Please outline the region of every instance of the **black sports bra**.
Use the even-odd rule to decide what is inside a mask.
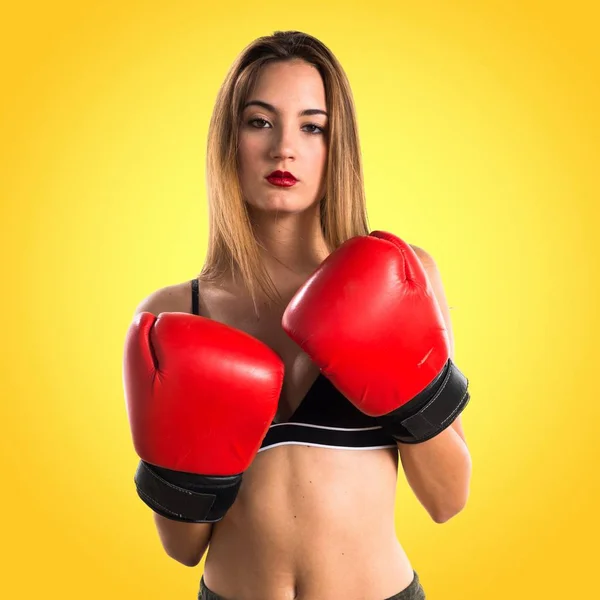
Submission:
[[[273,447],[284,445],[300,445],[350,449],[368,449],[397,448],[393,438],[385,433],[373,417],[365,415],[343,396],[325,376],[320,374],[288,421],[271,425],[261,445],[260,452]],[[197,278],[190,281],[192,286],[192,313],[199,316],[199,286]]]

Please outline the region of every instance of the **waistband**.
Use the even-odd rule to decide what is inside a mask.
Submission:
[[[422,587],[417,573],[414,570],[414,576],[412,582],[403,590],[391,597],[384,599],[387,600],[425,600],[426,598],[425,593]],[[227,600],[206,587],[203,576],[200,582],[200,588],[198,596],[198,600]]]

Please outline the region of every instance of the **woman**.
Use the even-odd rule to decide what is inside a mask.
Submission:
[[[235,61],[219,93],[210,126],[207,160],[210,236],[206,265],[197,279],[159,289],[139,304],[126,346],[124,381],[135,446],[142,460],[135,478],[139,495],[154,511],[155,523],[167,554],[187,566],[197,565],[209,547],[198,597],[205,600],[370,599],[408,600],[426,597],[416,573],[395,534],[393,511],[399,459],[414,493],[436,523],[445,522],[464,507],[468,494],[471,466],[459,415],[467,401],[466,381],[457,370],[450,376],[452,340],[448,309],[435,263],[426,252],[387,234],[368,235],[361,161],[352,94],[344,72],[332,53],[318,40],[300,32],[279,32],[251,43]],[[418,320],[433,323],[442,358],[410,392],[403,382],[420,377],[399,346],[417,347],[424,337],[422,324],[409,334],[417,341],[399,344],[370,327],[370,307],[394,296],[371,270],[381,264],[384,273],[402,255],[423,278]],[[413,422],[433,406],[447,411],[432,430],[409,429],[407,417]],[[397,299],[388,323],[403,319],[406,333],[416,318],[406,321],[408,307]],[[395,368],[379,368],[386,357],[368,362],[383,347],[393,354]],[[401,385],[390,386],[391,370],[403,373]],[[360,327],[366,323],[375,345],[371,347]],[[331,355],[342,348],[348,357],[336,361]],[[430,362],[431,348],[418,366]],[[381,390],[369,397],[368,388]]]

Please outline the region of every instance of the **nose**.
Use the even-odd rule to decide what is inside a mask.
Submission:
[[[291,128],[278,128],[274,133],[272,144],[270,151],[270,155],[273,160],[295,160],[297,150],[296,137]]]

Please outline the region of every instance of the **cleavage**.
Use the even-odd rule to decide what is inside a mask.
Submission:
[[[274,422],[279,423],[288,421],[298,409],[308,394],[312,389],[320,376],[320,370],[309,358],[305,353],[298,349],[294,356],[282,356],[285,367],[285,373],[277,411]]]

